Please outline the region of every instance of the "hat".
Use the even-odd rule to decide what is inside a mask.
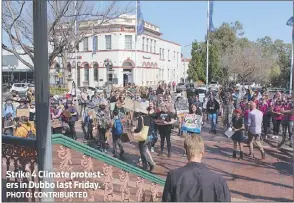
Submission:
[[[28,101],[27,100],[25,97],[22,97],[19,101],[20,103],[24,103]]]
[[[235,108],[234,113],[242,114],[242,111],[240,109],[236,109]]]
[[[5,101],[12,101],[13,100],[11,96],[7,96],[9,97],[6,97]]]

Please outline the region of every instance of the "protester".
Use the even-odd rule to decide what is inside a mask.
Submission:
[[[17,109],[29,109],[28,102],[26,98],[24,97],[22,97],[19,101],[19,107],[18,105]]]
[[[232,120],[233,112],[235,108],[234,105],[234,101],[233,101],[231,96],[229,97],[225,97],[225,100],[223,106],[223,118],[224,126],[227,130],[230,126],[231,128],[232,122],[231,124]]]
[[[10,115],[12,118],[12,119],[14,118],[16,114],[16,110],[12,103],[12,99],[11,97],[7,97],[4,104],[4,108],[3,110],[4,114],[4,118],[7,118],[7,115],[10,114]]]
[[[120,151],[119,156],[122,157],[124,153],[124,151],[121,140],[121,137],[123,133],[123,126],[121,121],[119,117],[119,113],[116,109],[113,113],[114,119],[113,117],[112,126],[112,132],[113,150],[113,155],[114,157],[118,157],[117,147],[119,147]]]
[[[174,124],[176,122],[174,114],[168,111],[168,109],[165,104],[160,107],[160,112],[156,114],[152,117],[155,117],[156,121],[157,126],[158,124],[159,135],[160,133],[161,142],[160,147],[161,145],[161,151],[158,156],[162,156],[163,154],[165,138],[167,140],[167,144],[168,156],[170,159],[171,155],[171,136],[172,124]]]
[[[162,85],[159,85],[156,91],[156,94],[159,95],[163,95],[164,91]]]
[[[287,100],[286,104],[282,107],[281,112],[282,113],[283,113],[282,123],[283,135],[286,140],[287,134],[287,130],[288,132],[290,144],[290,147],[292,147],[292,142],[291,142],[293,130],[294,124],[294,115],[293,113],[294,107],[290,100],[293,98],[290,95],[287,99]]]
[[[283,114],[281,112],[282,108],[282,104],[281,99],[280,99],[276,100],[276,101],[274,105],[274,107],[272,111],[273,115],[273,123],[274,127],[273,132],[273,137],[271,138],[278,138],[279,132],[280,134],[280,129],[281,121],[283,117]]]
[[[151,115],[157,113],[157,109],[155,107],[154,102],[150,101],[149,103],[149,107],[147,109],[148,113],[149,118],[150,117],[150,130],[148,135],[151,139],[150,144],[149,142],[150,146],[150,151],[153,152],[154,152],[154,148],[156,143],[158,139],[157,130],[158,128],[154,119],[150,116],[149,115]]]
[[[16,128],[15,134],[13,134],[17,137],[26,138],[35,138],[36,134],[36,130],[34,126],[29,122],[29,118],[27,117],[22,117],[21,120],[22,122],[20,126]]]
[[[107,141],[106,137],[106,133],[110,126],[109,127],[110,121],[110,115],[108,111],[106,109],[106,103],[101,103],[99,106],[99,108],[97,114],[98,129],[97,133],[98,141],[98,146],[99,150],[106,153],[107,151],[106,145]]]
[[[216,135],[216,124],[217,118],[218,114],[217,116],[217,112],[220,108],[220,107],[219,103],[216,100],[213,95],[210,95],[209,100],[208,100],[206,109],[207,109],[209,119],[211,123],[211,128],[209,132],[210,133],[215,133]]]
[[[201,162],[204,155],[204,143],[201,137],[194,134],[190,136],[187,136],[184,142],[184,145],[189,163],[182,167],[168,172],[163,193],[162,200],[164,202],[230,202],[231,200],[230,192],[225,180],[218,174],[210,170]]]
[[[269,113],[268,115],[269,108],[267,98],[268,97],[264,96],[263,95],[262,102],[259,103],[259,109],[263,114],[263,130],[265,138],[267,138],[268,132]]]
[[[152,130],[154,130],[150,127],[152,123],[150,116],[146,116],[141,113],[138,113],[137,116],[138,123],[137,128],[132,131],[135,133],[140,133],[143,129],[144,126],[148,126],[149,128],[147,134],[147,139],[143,141],[139,141],[138,144],[141,158],[140,161],[142,162],[142,166],[143,170],[148,170],[148,166],[151,173],[152,172],[155,166],[155,162],[153,160],[150,152],[148,147],[153,138],[152,137]]]
[[[239,109],[235,109],[234,111],[234,115],[232,119],[232,129],[234,132],[234,133],[231,138],[233,140],[234,144],[234,149],[232,157],[235,158],[236,158],[237,150],[237,146],[239,146],[240,152],[240,159],[243,159],[243,147],[242,143],[244,136],[245,132],[243,131],[245,130],[244,121],[242,115],[242,111]]]
[[[79,117],[78,118],[78,113],[76,107],[74,106],[72,101],[70,100],[68,100],[66,104],[65,110],[70,113],[71,117],[68,118],[67,122],[69,126],[70,130],[70,131],[72,138],[76,140],[77,139],[75,127],[75,122],[78,121]]]
[[[264,150],[260,141],[260,138],[262,130],[262,123],[263,115],[261,111],[257,109],[256,108],[256,104],[253,102],[251,102],[250,106],[251,110],[248,115],[248,133],[249,149],[250,153],[248,154],[250,157],[254,157],[253,152],[253,143],[254,141],[258,148],[260,150],[262,159],[265,159],[265,154]]]

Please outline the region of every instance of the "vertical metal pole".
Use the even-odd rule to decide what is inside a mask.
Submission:
[[[292,86],[290,90],[290,92],[292,88],[292,99],[294,99],[294,85],[293,81],[294,75],[293,67],[294,53],[294,49],[293,51],[294,45],[294,23],[292,23],[292,52],[291,69],[291,73],[290,73],[292,77],[290,80],[290,81],[292,84]],[[293,151],[292,163],[293,165],[293,173],[294,171],[294,149]],[[292,7],[292,16],[294,16],[294,0],[293,0],[292,5],[293,9]],[[292,145],[294,148],[294,144],[293,131],[292,131]],[[293,198],[294,196],[294,186],[293,188]],[[293,186],[294,184],[294,178],[293,180]],[[292,129],[293,130],[294,130],[294,129]]]
[[[294,52],[293,50],[294,46],[294,24],[293,22],[292,29],[292,54],[291,61],[290,76],[290,87],[289,85],[290,91],[290,95],[292,92],[293,90],[294,92],[293,78],[294,78],[293,74],[294,76],[293,72],[293,68]],[[293,12],[294,10],[294,0],[293,1]]]
[[[206,88],[208,91],[208,87],[209,83],[208,85],[209,69],[209,25],[210,27],[209,16],[210,4],[208,0],[208,4],[207,19],[207,40],[206,38],[207,42],[207,49],[206,64]]]
[[[135,79],[137,79],[136,77],[137,67],[136,69],[137,65],[137,35],[138,29],[137,31],[138,21],[138,1],[136,1],[136,9],[135,24],[135,66],[133,72],[133,84],[134,82],[137,86],[138,85],[137,82],[138,81],[140,81]],[[140,70],[143,71],[143,70],[144,69]]]
[[[34,48],[34,56],[35,78],[35,83],[36,111],[36,125],[37,137],[36,135],[37,142],[38,164],[38,171],[47,171],[52,172],[52,156],[51,133],[51,123],[49,115],[49,64],[48,55],[47,20],[47,0],[33,0],[33,14]],[[41,178],[38,180],[45,181],[51,183],[53,179],[49,178]],[[41,192],[53,192],[53,189],[43,188]],[[41,201],[55,201],[51,198],[42,198]]]
[[[80,85],[79,83],[78,85],[78,68],[77,53],[77,46],[75,49],[75,72],[76,72],[75,77],[75,82],[77,87],[81,86]],[[74,2],[75,16],[75,41],[77,44],[77,7],[76,9],[77,5],[77,1]]]

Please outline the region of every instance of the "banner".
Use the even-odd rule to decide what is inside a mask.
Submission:
[[[146,102],[140,102],[136,101],[134,102],[135,104],[135,111],[137,112],[141,112],[145,114],[148,114],[147,108],[149,107],[149,103],[148,101]]]
[[[134,101],[130,98],[126,97],[124,101],[124,108],[130,110],[130,111],[134,111],[135,110],[135,106]]]
[[[182,130],[185,132],[193,132],[199,134],[201,132],[202,122],[202,116],[193,114],[186,114],[184,118],[184,120],[182,126]]]
[[[16,117],[20,117],[24,116],[25,117],[29,117],[30,111],[29,109],[17,109],[16,112]]]
[[[175,103],[175,107],[176,111],[178,117],[184,116],[184,115],[189,113],[189,104],[187,100],[183,98],[179,98]]]

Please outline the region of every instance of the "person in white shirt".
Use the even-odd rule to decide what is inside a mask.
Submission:
[[[265,154],[264,150],[260,141],[260,137],[262,132],[262,128],[263,114],[260,110],[256,109],[256,105],[255,102],[251,102],[250,106],[251,110],[248,115],[248,130],[249,148],[249,152],[250,150],[249,156],[254,157],[253,152],[253,143],[254,141],[258,148],[260,150],[262,159],[265,159]]]

